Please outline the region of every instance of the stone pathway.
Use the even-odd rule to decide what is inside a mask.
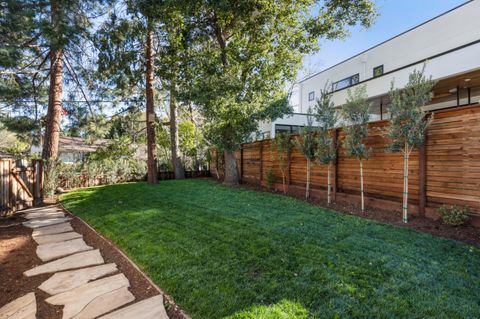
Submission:
[[[159,295],[125,306],[135,300],[134,295],[129,291],[130,283],[123,273],[118,273],[117,265],[113,263],[106,264],[99,250],[87,245],[84,241],[81,234],[74,232],[69,222],[71,218],[66,217],[63,211],[55,206],[45,208],[31,208],[24,211],[24,217],[29,220],[22,224],[33,229],[32,237],[38,244],[36,252],[39,258],[46,263],[25,271],[24,275],[29,277],[47,273],[55,273],[37,288],[52,296],[45,300],[48,304],[64,306],[62,319],[91,319],[100,317],[104,319],[124,318],[153,319],[168,319],[163,302],[163,296]],[[34,319],[36,312],[36,295],[32,292],[0,308],[0,319]]]

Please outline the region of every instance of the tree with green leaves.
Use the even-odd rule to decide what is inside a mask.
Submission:
[[[320,96],[317,100],[314,109],[315,118],[318,124],[318,140],[317,144],[316,157],[319,163],[323,165],[327,165],[327,203],[331,204],[331,191],[332,187],[331,180],[331,167],[336,157],[337,146],[334,142],[331,131],[336,127],[338,120],[337,112],[332,101],[330,92],[328,92],[326,87],[320,91]]]
[[[286,195],[286,180],[287,170],[289,169],[291,161],[291,155],[294,145],[291,134],[289,133],[277,133],[274,140],[274,144],[276,147],[276,158],[279,164],[279,168],[281,172],[282,176],[282,181],[283,191]]]
[[[114,10],[100,28],[96,41],[98,52],[98,77],[105,86],[113,88],[113,95],[126,97],[132,95],[141,96],[145,104],[145,116],[147,143],[147,181],[152,184],[158,183],[157,166],[157,152],[155,138],[155,128],[157,120],[154,103],[155,99],[155,72],[154,65],[156,57],[154,50],[158,43],[154,43],[155,33],[158,22],[157,18],[164,7],[160,4],[156,5],[153,1],[134,1],[126,0],[117,2]]]
[[[193,57],[195,73],[192,82],[192,99],[200,108],[205,119],[205,126],[207,138],[215,147],[224,153],[225,161],[225,173],[224,184],[235,185],[239,180],[235,152],[238,148],[251,134],[257,130],[259,121],[275,119],[290,111],[287,101],[286,84],[295,79],[304,55],[314,52],[318,49],[318,37],[333,39],[345,36],[347,32],[347,27],[359,24],[368,27],[374,15],[374,7],[372,1],[366,0],[289,1],[261,2],[254,0],[224,0],[222,1],[197,1],[192,3],[199,28],[196,34],[199,40],[194,47]]]
[[[310,185],[311,167],[315,160],[315,156],[317,151],[317,139],[316,135],[317,131],[313,125],[313,121],[311,111],[307,116],[307,125],[300,129],[300,133],[296,138],[296,144],[300,151],[306,159],[306,189],[305,196],[307,200],[310,195]]]
[[[345,123],[344,131],[345,133],[345,137],[343,144],[349,156],[357,158],[359,160],[360,170],[360,182],[361,204],[362,213],[365,209],[364,200],[364,187],[363,164],[363,160],[368,159],[369,151],[364,143],[365,138],[368,136],[368,128],[370,105],[366,91],[366,86],[357,86],[353,91],[349,88],[346,102],[342,108],[342,116]]]
[[[414,149],[418,148],[423,145],[427,128],[431,121],[431,118],[427,118],[427,113],[421,108],[431,101],[432,97],[432,89],[434,85],[434,81],[425,77],[424,70],[420,71],[415,71],[409,75],[409,80],[405,87],[401,89],[395,89],[393,81],[389,95],[391,102],[389,107],[390,115],[390,124],[388,128],[388,136],[390,139],[389,150],[393,152],[399,152],[403,155],[404,163],[404,172],[403,201],[402,212],[403,222],[407,223],[408,219],[408,199],[409,177],[409,161],[411,153]]]

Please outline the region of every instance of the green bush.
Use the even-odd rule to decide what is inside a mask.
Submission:
[[[464,207],[455,205],[451,206],[444,205],[438,209],[439,212],[442,216],[443,223],[446,224],[456,226],[463,225],[469,219],[470,209],[468,205],[462,206]]]
[[[266,184],[267,182],[267,187],[270,191],[272,189],[274,182],[275,178],[272,169],[269,169],[265,174]]]

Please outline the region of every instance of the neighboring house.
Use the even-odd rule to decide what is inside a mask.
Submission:
[[[74,163],[83,160],[88,154],[106,146],[110,140],[108,139],[98,139],[93,142],[89,142],[83,138],[77,137],[60,137],[59,144],[59,153],[58,158],[65,163]],[[131,147],[135,150],[133,156],[134,159],[140,161],[147,161],[147,146],[144,144],[132,144]],[[36,145],[32,145],[30,152],[30,154],[41,154],[44,147]]]
[[[87,154],[95,151],[101,147],[105,147],[109,140],[107,139],[98,139],[93,142],[89,143],[85,139],[78,137],[60,137],[59,144],[59,153],[58,158],[62,161],[66,163],[74,163],[83,160]],[[32,145],[30,152],[32,154],[41,154],[43,149],[42,145]]]
[[[415,70],[421,70],[425,64],[425,74],[437,81],[433,91],[433,100],[425,109],[432,110],[480,103],[480,0],[473,0],[459,6],[377,45],[346,60],[300,81],[294,87],[290,100],[294,113],[274,121],[260,124],[260,138],[274,137],[276,132],[290,131],[295,132],[306,123],[306,113],[314,104],[320,92],[327,84],[332,93],[332,100],[339,109],[346,101],[348,89],[360,85],[366,85],[367,93],[371,100],[371,121],[389,119],[388,107],[389,103],[388,94],[393,79],[397,89],[407,84],[409,74]]]

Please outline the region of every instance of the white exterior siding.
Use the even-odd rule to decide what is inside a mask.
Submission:
[[[367,94],[372,97],[384,94],[389,90],[391,80],[395,78],[397,86],[403,86],[408,78],[408,74],[415,69],[421,69],[424,63],[373,79],[373,68],[382,65],[386,73],[462,46],[480,39],[480,0],[474,0],[387,41],[328,69],[300,82],[303,94],[301,98],[302,112],[306,112],[314,102],[308,101],[308,93],[312,91],[318,92],[324,87],[326,82],[335,82],[358,73],[360,77],[360,82],[370,79],[367,83]],[[427,63],[426,74],[432,75],[433,79],[438,79],[480,67],[480,45],[478,44],[467,48],[458,50],[431,60]],[[333,98],[336,105],[340,105],[345,102],[346,90],[342,90],[333,94]]]
[[[305,125],[308,109],[314,105],[315,100],[309,102],[309,93],[314,91],[316,99],[322,89],[326,86],[359,73],[359,81],[366,85],[368,97],[373,98],[387,95],[393,79],[396,87],[402,87],[407,83],[409,74],[414,70],[421,70],[426,59],[425,73],[435,80],[439,80],[474,70],[480,69],[480,0],[474,0],[466,3],[401,34],[325,70],[309,77],[301,81],[294,86],[292,95],[290,100],[295,114],[286,116],[271,123],[262,123],[259,131],[270,132],[270,136],[274,138],[275,124]],[[344,104],[347,96],[347,88],[334,92],[332,96],[335,106],[339,107]],[[373,68],[383,65],[383,75],[373,78]],[[480,98],[479,94],[472,96],[472,103],[477,102]],[[437,104],[429,108],[441,108],[442,104]],[[372,120],[378,119],[373,116]]]

